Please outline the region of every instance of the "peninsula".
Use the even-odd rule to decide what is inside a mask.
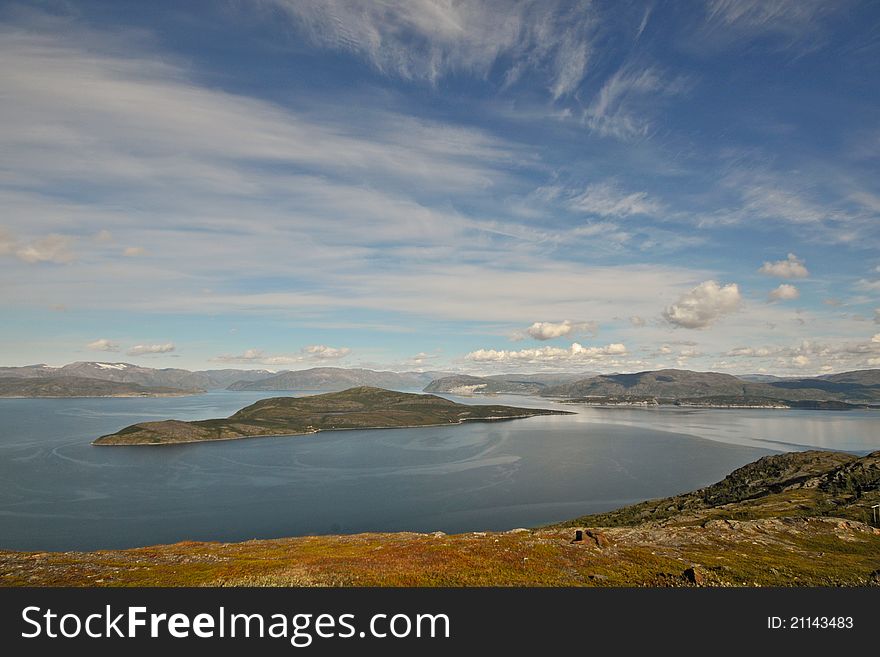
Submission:
[[[434,395],[405,393],[370,387],[356,387],[344,391],[303,397],[278,397],[262,400],[244,408],[227,418],[192,421],[169,420],[139,423],[94,440],[93,445],[155,445],[239,439],[244,438],[307,434],[331,430],[414,427],[458,424],[467,421],[503,420],[543,415],[570,414],[566,411],[493,405],[469,405],[457,403]]]

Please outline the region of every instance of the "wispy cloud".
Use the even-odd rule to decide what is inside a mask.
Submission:
[[[608,182],[602,182],[590,185],[580,194],[573,197],[570,202],[571,209],[605,217],[626,217],[632,215],[656,215],[662,208],[661,204],[648,196],[647,192],[623,192],[618,185]]]
[[[808,49],[816,47],[822,43],[818,38],[823,32],[823,20],[829,15],[844,8],[849,2],[828,3],[821,0],[710,0],[706,5],[706,26],[716,43],[731,41],[735,39],[768,37],[777,39],[780,46],[797,46]]]
[[[682,93],[687,87],[684,78],[668,78],[657,69],[650,66],[641,68],[628,64],[620,68],[606,80],[591,102],[583,112],[584,121],[591,130],[603,136],[611,136],[625,140],[647,135],[652,126],[651,117],[656,109],[658,98]]]
[[[568,3],[557,0],[542,2],[519,0],[513,2],[478,0],[451,2],[440,0],[391,0],[384,2],[365,0],[273,0],[267,3],[291,19],[294,29],[320,47],[351,53],[362,58],[381,73],[409,80],[420,80],[435,84],[448,75],[466,74],[485,79],[498,66],[503,66],[502,79],[509,86],[528,74],[547,77],[547,90],[554,99],[572,94],[579,86],[587,69],[595,23],[594,9],[590,3]]]

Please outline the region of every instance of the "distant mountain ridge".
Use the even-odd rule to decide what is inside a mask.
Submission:
[[[260,379],[271,376],[275,373],[265,370],[252,370],[224,369],[197,371],[175,368],[152,368],[121,362],[101,362],[79,361],[59,367],[54,367],[42,364],[20,367],[0,367],[0,377],[9,378],[40,378],[77,377],[137,384],[143,386],[169,387],[192,390],[223,389],[235,381]]]
[[[27,398],[48,397],[145,397],[176,396],[200,393],[205,391],[198,389],[184,389],[162,386],[143,386],[138,384],[103,380],[85,377],[63,376],[53,377],[0,377],[0,397],[23,397]]]
[[[600,397],[679,400],[710,397],[792,401],[830,401],[864,403],[880,403],[880,369],[868,369],[804,378],[784,378],[767,375],[746,375],[739,377],[729,374],[671,369],[624,374],[570,373],[520,373],[477,376],[436,371],[420,372],[378,371],[360,368],[320,367],[278,373],[264,370],[225,369],[194,371],[178,368],[153,368],[122,362],[99,362],[81,361],[58,367],[41,364],[21,367],[0,367],[0,378],[30,379],[83,378],[189,391],[226,389],[240,391],[342,390],[359,386],[368,386],[399,390],[416,390],[456,394],[528,394],[572,399]]]
[[[354,387],[363,386],[391,389],[419,390],[441,373],[433,372],[404,372],[378,371],[356,368],[352,369],[333,367],[318,367],[304,370],[287,371],[255,381],[241,381],[231,384],[227,389],[242,391],[283,391],[306,390],[343,390]]]
[[[759,382],[748,381],[732,375],[713,372],[695,372],[687,370],[666,369],[628,374],[601,375],[566,384],[546,388],[541,394],[545,396],[576,398],[601,397],[655,397],[667,399],[710,397],[737,397],[775,399],[790,401],[858,401],[863,402],[880,401],[880,370],[863,370],[822,377]]]

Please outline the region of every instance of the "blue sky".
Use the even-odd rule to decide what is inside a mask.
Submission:
[[[880,6],[871,2],[708,0],[704,2],[528,2],[231,0],[227,2],[37,2],[0,4],[0,333],[4,366],[84,360],[125,361],[157,367],[298,369],[320,365],[467,371],[627,371],[671,367],[744,373],[813,374],[880,366]]]

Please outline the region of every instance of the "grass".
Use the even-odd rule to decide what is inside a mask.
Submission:
[[[683,571],[696,564],[705,586],[867,585],[875,581],[880,564],[880,532],[853,521],[814,519],[775,519],[743,522],[732,528],[721,522],[671,528],[615,528],[603,530],[607,543],[602,549],[592,539],[573,544],[573,532],[560,528],[508,533],[444,535],[406,533],[308,537],[227,544],[215,543],[185,543],[128,550],[81,553],[28,553],[0,552],[0,584],[9,586],[563,586],[688,586]]]

